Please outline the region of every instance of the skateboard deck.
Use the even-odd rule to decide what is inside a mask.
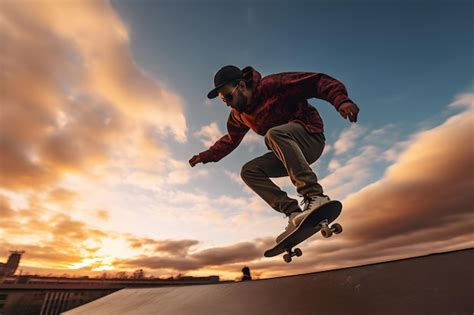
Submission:
[[[340,214],[342,210],[342,202],[335,200],[329,202],[312,211],[300,224],[294,231],[272,248],[264,252],[264,257],[273,257],[286,252],[288,253],[284,257],[285,262],[291,262],[293,256],[302,256],[302,251],[298,248],[294,250],[291,249],[316,233],[320,231],[324,238],[331,237],[333,233],[338,234],[342,232],[342,226],[337,223],[330,227],[329,226]]]

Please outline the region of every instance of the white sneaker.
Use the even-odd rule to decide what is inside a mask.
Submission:
[[[306,196],[305,194],[303,201],[302,200],[301,204],[303,207],[303,212],[311,212],[316,209],[328,202],[330,201],[330,199],[327,195],[321,194],[307,194]]]
[[[292,213],[291,213],[289,217],[288,218],[288,224],[286,228],[285,227],[285,231],[276,238],[276,242],[278,243],[295,230],[303,220],[310,212],[305,212],[297,211]]]
[[[288,218],[288,224],[283,233],[276,238],[276,242],[278,243],[281,241],[287,236],[293,232],[300,224],[306,216],[310,214],[314,210],[326,203],[330,201],[329,197],[323,194],[307,194],[301,203],[302,206],[304,206],[302,212],[298,211],[291,213]]]

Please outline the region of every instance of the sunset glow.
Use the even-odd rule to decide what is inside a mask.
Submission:
[[[222,9],[233,9],[243,30],[231,26],[224,35],[221,17],[201,11],[203,17],[187,17],[195,6],[185,12],[176,4],[156,2],[108,1],[7,1],[0,3],[0,84],[0,261],[5,261],[10,250],[25,250],[20,267],[23,273],[69,275],[131,274],[141,268],[147,276],[168,277],[180,274],[199,276],[217,275],[233,280],[239,277],[242,266],[250,266],[254,276],[263,278],[337,268],[474,246],[474,215],[472,197],[474,193],[474,98],[472,74],[472,43],[464,39],[471,31],[455,27],[459,37],[451,39],[460,53],[429,48],[444,46],[418,29],[406,40],[407,29],[400,30],[399,19],[379,18],[377,26],[369,24],[371,15],[356,22],[319,8],[328,4],[295,5],[286,21],[281,22],[277,3],[268,13],[264,3],[231,5],[224,0]],[[317,236],[302,244],[305,257],[287,266],[280,257],[269,259],[262,256],[286,226],[287,220],[264,203],[240,178],[241,166],[267,151],[263,138],[251,131],[237,150],[220,162],[190,167],[188,160],[226,134],[227,107],[219,101],[204,100],[216,69],[225,64],[252,65],[266,74],[287,71],[322,71],[340,77],[361,109],[360,121],[352,126],[324,101],[311,99],[324,118],[328,142],[322,158],[312,166],[327,194],[345,204],[340,220],[345,232],[329,241]],[[428,9],[406,15],[393,10],[405,20],[441,31],[448,26],[438,25]],[[328,38],[326,15],[343,25],[345,30]],[[298,200],[295,190],[287,177],[274,181]],[[394,37],[389,43],[370,44],[384,34]],[[450,6],[448,20],[452,22],[458,9]],[[348,27],[360,27],[360,32],[343,35]],[[296,33],[303,46],[300,51],[293,39]],[[417,48],[420,40],[426,40],[425,48]],[[449,37],[442,32],[439,41]],[[297,25],[304,19],[308,26]]]

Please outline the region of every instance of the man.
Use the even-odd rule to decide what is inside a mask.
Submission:
[[[228,133],[207,150],[191,158],[189,162],[192,167],[199,163],[217,162],[235,149],[249,129],[265,137],[265,143],[271,151],[247,163],[242,167],[241,176],[245,183],[275,210],[285,214],[288,218],[288,224],[284,232],[277,237],[276,242],[280,241],[290,234],[309,213],[330,200],[323,192],[323,190],[310,166],[321,156],[325,145],[323,122],[317,110],[309,104],[307,100],[314,97],[328,101],[335,107],[344,119],[349,118],[350,122],[356,122],[359,109],[349,98],[345,87],[342,83],[324,73],[293,72],[274,74],[262,78],[261,74],[251,67],[247,67],[241,70],[234,66],[230,65],[222,68],[215,74],[214,81],[215,88],[208,93],[209,100],[219,96],[226,105],[232,107],[227,123]],[[271,178],[289,176],[297,191],[303,198],[303,210],[299,206],[297,200],[291,198],[270,180]]]

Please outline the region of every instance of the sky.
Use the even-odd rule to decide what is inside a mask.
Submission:
[[[238,279],[242,266],[249,266],[256,279],[333,269],[464,248],[474,247],[474,172],[472,160],[474,156],[473,5],[470,1],[225,1],[155,1],[1,0],[0,13],[0,258],[5,262],[10,250],[25,250],[21,265],[22,273],[92,275],[144,269],[147,276],[166,277],[182,274],[193,276],[218,275],[223,279]],[[188,160],[225,134],[228,109],[220,100],[207,100],[207,92],[213,88],[213,74],[221,67],[230,63],[239,67],[252,66],[263,75],[290,71],[323,72],[345,83],[350,98],[361,108],[357,124],[350,124],[325,100],[309,99],[324,119],[327,144],[322,157],[312,165],[327,195],[345,204],[339,220],[345,232],[328,240],[316,235],[302,244],[303,256],[286,265],[281,257],[263,258],[263,252],[271,247],[288,222],[285,217],[265,204],[240,179],[241,166],[267,152],[263,137],[250,131],[236,150],[220,161],[190,168]],[[274,181],[299,201],[294,187],[286,177]]]

